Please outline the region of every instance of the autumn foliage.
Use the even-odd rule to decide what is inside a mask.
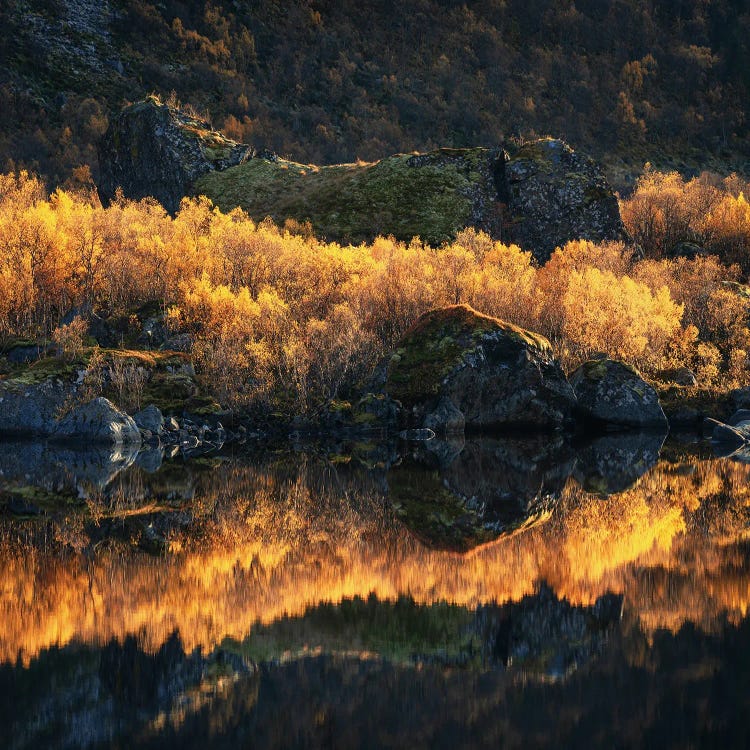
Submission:
[[[171,332],[190,335],[194,363],[224,402],[261,403],[280,399],[300,409],[346,393],[366,380],[376,364],[420,314],[428,309],[460,302],[548,336],[568,369],[598,351],[632,362],[649,374],[684,365],[698,369],[710,383],[726,377],[742,382],[750,339],[747,324],[747,302],[731,283],[741,272],[713,257],[638,260],[623,243],[572,242],[557,250],[545,266],[537,268],[530,253],[466,229],[451,243],[434,249],[416,238],[407,244],[379,236],[371,245],[345,246],[320,240],[297,224],[282,229],[267,220],[257,224],[239,209],[224,215],[204,198],[186,199],[173,219],[156,202],[119,200],[105,209],[90,195],[59,190],[48,197],[38,179],[22,173],[0,176],[0,334],[5,337],[62,337],[62,319],[73,310],[119,315],[158,299]],[[709,223],[731,200],[736,208],[744,198],[726,194],[702,217]]]

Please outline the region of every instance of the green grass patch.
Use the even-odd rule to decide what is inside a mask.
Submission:
[[[466,608],[445,603],[426,606],[416,604],[412,598],[403,597],[393,602],[379,600],[373,594],[365,600],[359,597],[344,600],[339,603],[324,603],[307,610],[303,616],[294,618],[285,617],[269,625],[256,625],[249,636],[241,642],[226,641],[221,646],[261,663],[305,654],[319,649],[327,653],[364,652],[377,655],[399,663],[410,663],[421,658],[439,658],[464,664],[478,657],[479,649],[472,627],[475,615]]]
[[[288,218],[310,222],[317,233],[331,240],[356,243],[370,240],[378,234],[388,234],[405,241],[417,236],[434,246],[453,238],[460,229],[471,223],[472,201],[470,193],[482,179],[480,170],[490,157],[488,149],[444,149],[418,158],[418,163],[410,162],[414,155],[400,154],[371,163],[341,164],[321,167],[284,160],[272,161],[258,157],[224,171],[208,173],[196,182],[192,192],[206,195],[225,212],[239,206],[257,221],[269,216],[281,224]]]

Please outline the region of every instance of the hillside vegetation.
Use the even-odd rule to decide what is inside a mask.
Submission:
[[[224,214],[205,198],[185,199],[174,219],[152,200],[118,200],[105,209],[92,196],[59,190],[48,197],[37,177],[13,174],[0,177],[0,245],[7,250],[0,259],[0,331],[9,349],[21,338],[53,337],[62,356],[76,356],[86,344],[85,318],[90,310],[117,324],[122,340],[134,340],[142,330],[138,310],[155,301],[168,331],[186,339],[199,374],[223,403],[274,405],[299,411],[317,407],[322,401],[352,394],[369,378],[376,364],[424,311],[460,302],[548,337],[568,370],[600,351],[636,365],[653,378],[670,380],[669,372],[681,366],[692,367],[704,389],[744,385],[748,378],[748,292],[740,266],[723,264],[716,256],[638,258],[622,243],[571,242],[554,252],[546,264],[538,267],[530,253],[471,229],[461,231],[454,240],[434,248],[417,239],[407,242],[381,237],[368,244],[346,245],[319,240],[293,221],[281,230],[269,219],[256,224],[240,208]],[[622,210],[632,234],[651,227],[654,242],[676,230],[670,195],[681,206],[690,206],[695,195],[713,196],[713,210],[693,218],[694,231],[709,227],[716,246],[729,245],[743,259],[750,239],[750,212],[737,180],[714,185],[698,180],[686,183],[676,176],[649,174]]]
[[[27,166],[60,185],[75,168],[88,163],[97,176],[95,144],[120,106],[153,91],[192,104],[232,138],[304,163],[344,163],[442,147],[495,146],[512,137],[556,136],[604,161],[609,178],[618,189],[630,184],[645,162],[689,172],[711,166],[719,171],[749,171],[747,102],[750,88],[750,15],[746,4],[722,0],[672,0],[655,4],[644,0],[482,0],[468,4],[451,0],[407,0],[399,3],[308,0],[254,3],[193,0],[150,2],[146,0],[6,0],[0,6],[0,166]]]

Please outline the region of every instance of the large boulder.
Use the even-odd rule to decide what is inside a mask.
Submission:
[[[544,337],[480,313],[465,305],[458,305],[425,313],[402,338],[390,360],[384,389],[387,395],[401,402],[403,409],[403,426],[407,428],[428,427],[436,432],[449,432],[461,423],[460,414],[467,429],[494,429],[512,427],[551,428],[563,426],[575,407],[575,396],[552,352],[550,344]]]
[[[105,206],[115,198],[117,189],[121,188],[125,196],[132,199],[154,197],[171,213],[176,212],[183,197],[187,195],[196,179],[207,172],[226,169],[236,165],[253,156],[254,152],[250,146],[238,143],[213,130],[207,122],[159,101],[155,96],[126,107],[111,123],[99,147],[100,180],[98,187],[100,197]]]
[[[98,397],[83,405],[74,408],[59,422],[53,434],[55,439],[67,439],[84,440],[91,443],[140,445],[141,439],[139,428],[131,417],[120,411],[107,399],[103,397]]]
[[[625,239],[626,233],[620,216],[618,201],[597,164],[589,158],[574,151],[563,141],[549,138],[526,143],[512,152],[502,171],[500,197],[507,203],[506,238],[531,251],[538,262],[545,263],[556,248],[573,239],[585,239],[596,241]]]
[[[578,412],[586,419],[596,423],[624,427],[651,428],[668,430],[668,422],[659,402],[658,394],[649,384],[645,382],[636,369],[619,361],[607,359],[586,361],[571,374],[570,381],[578,401]]]
[[[56,427],[58,417],[62,408],[74,398],[77,391],[77,385],[64,375],[58,377],[40,377],[37,383],[33,377],[13,378],[0,382],[0,435],[11,436],[46,436],[52,433]]]

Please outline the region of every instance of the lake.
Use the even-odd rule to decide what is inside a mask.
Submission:
[[[750,593],[750,464],[713,457],[704,445],[674,442],[646,433],[605,436],[575,443],[559,438],[470,438],[456,442],[308,445],[275,451],[242,451],[187,460],[152,451],[136,455],[31,442],[0,444],[0,734],[6,748],[192,747],[260,748],[354,747],[745,747],[750,745],[750,622],[746,616]]]

